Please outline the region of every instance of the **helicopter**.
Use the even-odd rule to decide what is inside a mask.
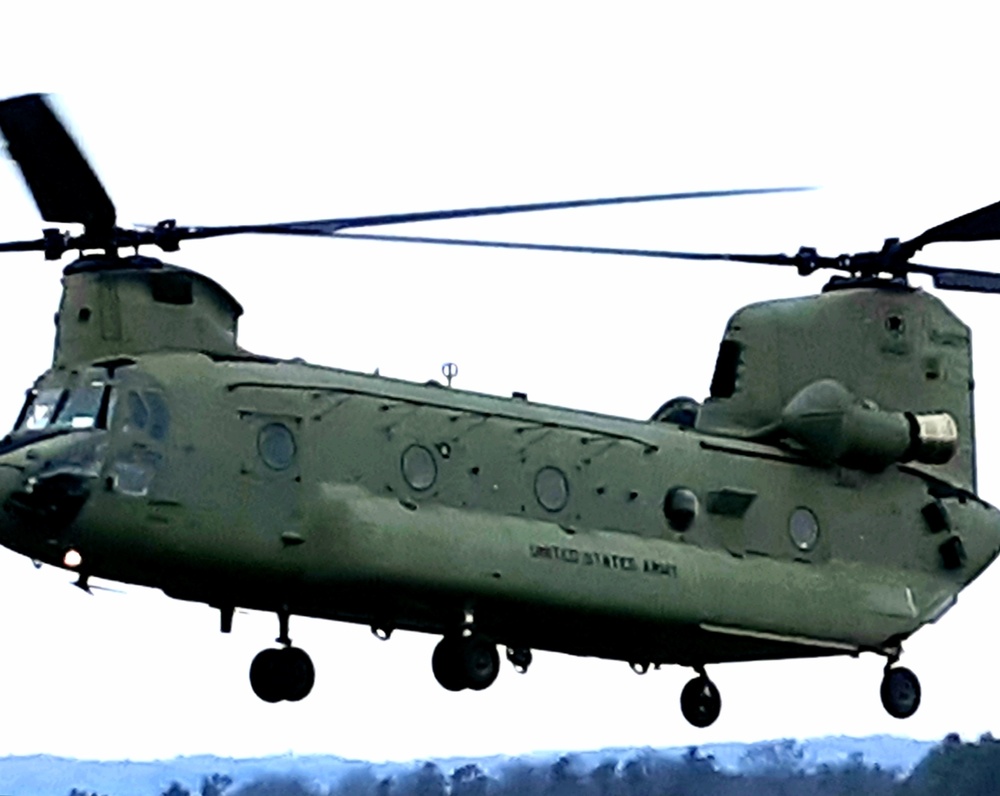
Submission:
[[[905,639],[942,616],[1000,552],[1000,512],[977,495],[970,330],[938,298],[907,283],[910,273],[930,275],[937,289],[1000,293],[1000,274],[913,264],[918,250],[934,242],[1000,239],[1000,202],[945,222],[910,240],[891,239],[878,251],[827,258],[806,247],[794,255],[673,252],[378,234],[353,230],[403,223],[593,206],[804,190],[771,188],[616,197],[256,225],[190,227],[169,220],[137,229],[119,229],[114,204],[43,94],[0,100],[0,131],[45,221],[83,226],[80,235],[47,228],[38,240],[0,242],[0,251],[41,251],[49,261],[77,251],[80,257],[64,268],[52,364],[35,382],[0,449],[0,544],[37,562],[73,571],[85,590],[93,577],[146,586],[217,609],[222,633],[231,632],[237,608],[276,614],[279,637],[250,663],[249,686],[264,702],[302,701],[314,687],[315,667],[289,634],[292,615],[366,624],[382,639],[399,629],[440,635],[430,667],[447,691],[486,690],[500,674],[500,646],[516,671],[528,671],[534,649],[620,660],[639,673],[670,664],[695,670],[680,696],[681,714],[696,727],[709,727],[721,713],[721,696],[706,667],[718,663],[874,653],[886,658],[879,698],[890,716],[907,719],[921,704],[920,680],[899,662]],[[707,400],[668,400],[645,421],[454,389],[436,382],[418,383],[253,354],[237,344],[240,303],[208,276],[137,253],[141,246],[176,252],[182,241],[237,234],[325,236],[791,266],[804,276],[823,268],[840,271],[818,295],[761,302],[736,311],[723,334]]]

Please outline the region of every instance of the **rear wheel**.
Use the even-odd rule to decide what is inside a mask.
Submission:
[[[882,703],[886,711],[895,718],[904,719],[913,715],[918,709],[921,698],[921,689],[918,678],[912,671],[904,667],[895,667],[886,669],[881,685],[880,694]]]
[[[687,683],[682,691],[680,701],[682,713],[687,721],[696,727],[703,728],[710,726],[719,716],[721,709],[721,697],[717,687],[706,675],[700,675]]]

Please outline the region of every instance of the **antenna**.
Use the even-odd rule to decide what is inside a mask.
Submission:
[[[442,374],[447,380],[447,387],[451,388],[453,379],[458,375],[459,369],[456,363],[452,362],[446,362],[441,369]]]

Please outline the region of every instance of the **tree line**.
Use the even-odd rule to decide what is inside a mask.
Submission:
[[[1000,741],[988,733],[975,741],[964,742],[956,735],[948,735],[907,775],[866,762],[859,753],[840,765],[823,765],[812,771],[803,771],[801,748],[793,740],[766,747],[752,747],[744,757],[739,772],[720,769],[713,758],[692,747],[681,757],[649,750],[639,751],[622,760],[610,757],[595,766],[584,766],[579,758],[569,754],[546,764],[516,759],[488,772],[475,763],[460,766],[448,773],[432,762],[422,763],[401,774],[380,777],[372,768],[353,770],[332,784],[308,783],[292,777],[272,777],[236,787],[228,776],[216,774],[205,777],[199,790],[191,791],[174,782],[161,796],[787,796],[854,796],[861,793],[873,796],[991,796],[1000,793]],[[102,796],[85,790],[73,789],[69,796]]]

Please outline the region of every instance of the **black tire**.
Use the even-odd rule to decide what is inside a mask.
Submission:
[[[473,635],[461,640],[460,649],[460,671],[466,685],[469,689],[479,691],[488,688],[496,679],[499,673],[500,659],[496,646],[483,637]]]
[[[682,713],[687,721],[695,727],[704,728],[710,726],[719,716],[721,709],[721,697],[718,689],[712,681],[703,675],[689,681],[682,690],[680,701]]]
[[[909,718],[916,712],[920,704],[921,696],[921,689],[918,678],[912,671],[904,667],[895,667],[886,670],[881,684],[880,693],[882,704],[890,716],[899,719]]]
[[[270,648],[262,651],[256,655],[251,664],[249,675],[251,687],[256,695],[262,700],[269,703],[275,703],[283,700],[282,655],[283,650]]]
[[[458,640],[451,637],[445,637],[436,645],[432,657],[432,669],[435,677],[439,684],[447,690],[455,692],[460,691],[467,687],[461,672],[459,664],[459,657]]]
[[[300,648],[289,647],[279,651],[282,659],[280,665],[282,670],[281,677],[283,688],[283,699],[294,702],[304,699],[312,690],[315,680],[315,671],[314,666],[308,654]]]

